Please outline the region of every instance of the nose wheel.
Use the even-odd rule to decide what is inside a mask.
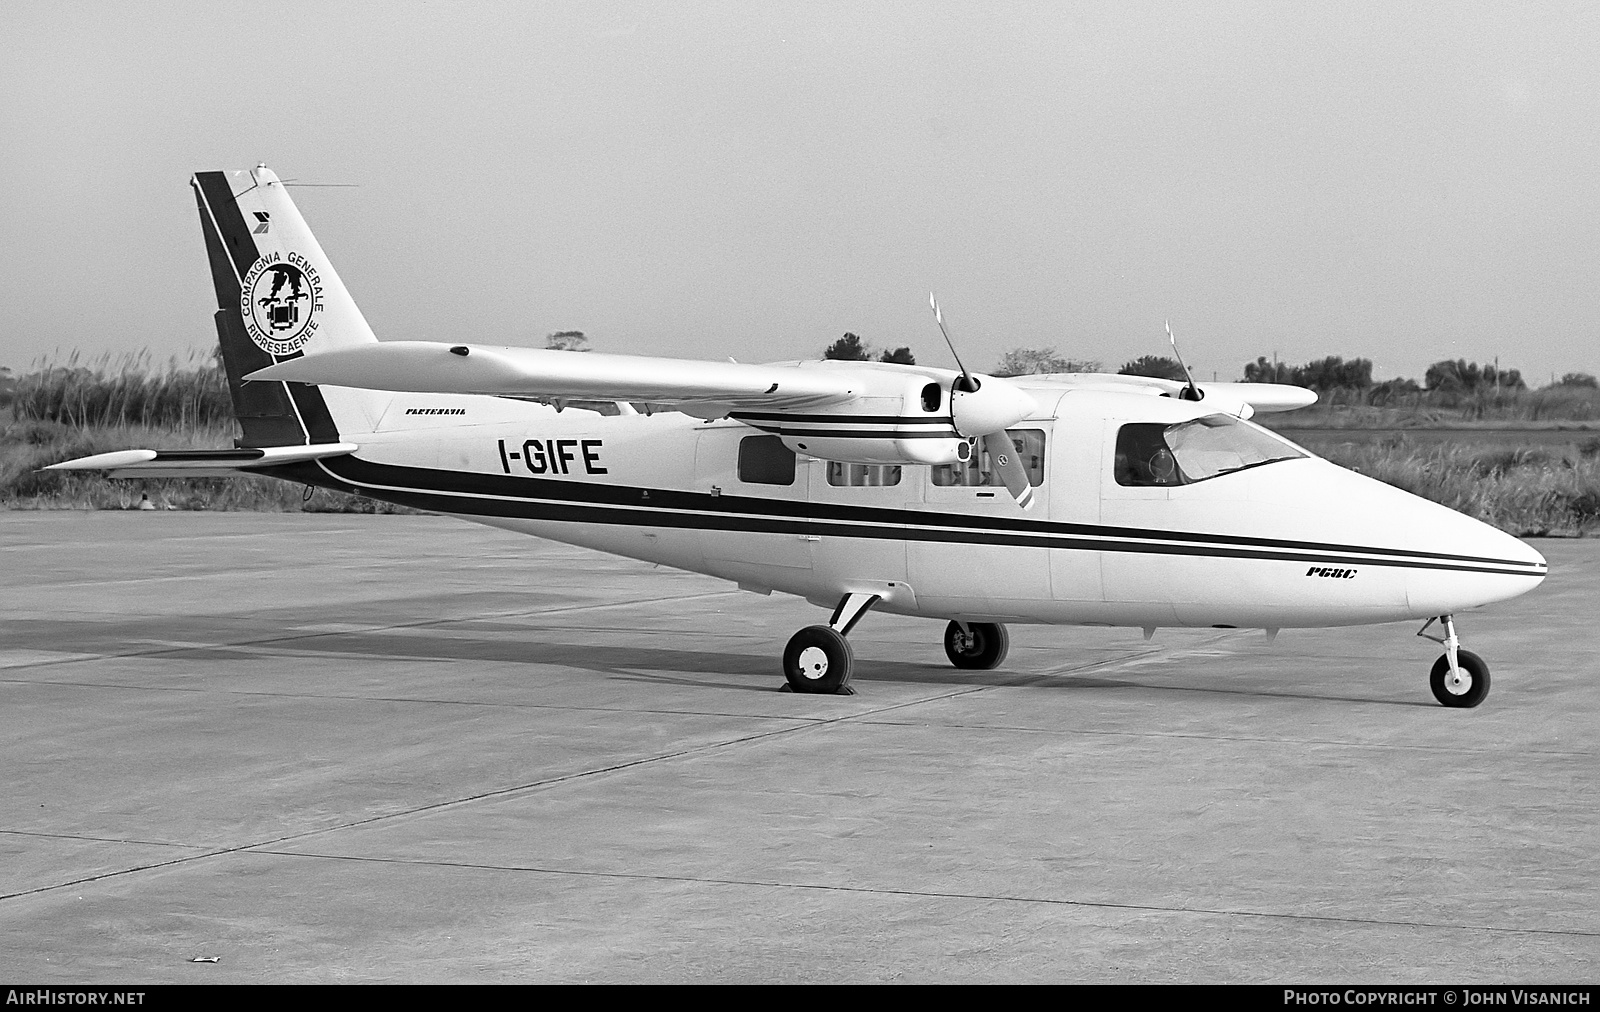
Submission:
[[[1477,654],[1460,648],[1452,616],[1446,615],[1428,621],[1417,634],[1445,646],[1445,654],[1434,663],[1430,673],[1430,687],[1439,704],[1453,708],[1470,708],[1478,706],[1487,695],[1490,687],[1490,672],[1487,663]],[[1428,634],[1428,630],[1436,621],[1442,625],[1445,635],[1441,637]]]
[[[1449,656],[1442,656],[1434,663],[1430,676],[1430,687],[1437,700],[1443,705],[1449,707],[1467,708],[1476,707],[1487,695],[1490,685],[1490,675],[1488,665],[1477,654],[1464,650],[1459,650],[1457,656],[1457,668],[1452,672]]]

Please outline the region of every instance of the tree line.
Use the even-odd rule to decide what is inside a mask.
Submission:
[[[1497,363],[1475,363],[1462,359],[1437,361],[1428,367],[1421,383],[1408,377],[1374,382],[1372,360],[1329,355],[1297,366],[1263,356],[1243,366],[1244,382],[1291,384],[1324,393],[1347,392],[1376,403],[1397,395],[1427,392],[1462,395],[1527,390],[1527,384],[1519,369],[1499,367]],[[1102,372],[1103,362],[1062,356],[1052,347],[1019,347],[1006,351],[991,371],[994,376],[1006,377],[1041,374]],[[847,333],[824,349],[824,359],[916,363],[908,346],[880,353],[854,333]],[[1124,363],[1116,373],[1182,381],[1187,378],[1182,364],[1169,356],[1143,355]],[[1586,372],[1568,372],[1550,386],[1577,389],[1600,389],[1600,380]]]

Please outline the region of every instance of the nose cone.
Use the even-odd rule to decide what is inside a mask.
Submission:
[[[1416,567],[1407,577],[1407,602],[1420,616],[1447,614],[1519,596],[1539,585],[1549,570],[1545,558],[1525,542],[1487,524],[1426,500],[1402,492],[1408,499],[1406,510],[1410,544],[1429,565]]]
[[[1286,508],[1297,504],[1302,531],[1319,530],[1318,541],[1342,545],[1363,570],[1381,570],[1411,617],[1426,617],[1451,613],[1515,597],[1537,587],[1548,571],[1545,559],[1529,545],[1485,523],[1386,484],[1318,459],[1261,467],[1252,498],[1275,500]]]

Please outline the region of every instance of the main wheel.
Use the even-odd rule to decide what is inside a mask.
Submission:
[[[955,667],[964,669],[987,670],[997,667],[1004,661],[1009,649],[1009,635],[1005,626],[997,623],[967,623],[967,632],[963,633],[960,625],[952,621],[945,630],[944,643],[947,656]]]
[[[1477,707],[1487,695],[1490,687],[1490,673],[1487,664],[1477,654],[1459,649],[1457,655],[1461,678],[1452,679],[1448,656],[1441,656],[1433,665],[1430,676],[1430,687],[1438,702],[1447,707],[1466,708]]]
[[[847,639],[829,626],[815,625],[800,630],[789,641],[783,654],[783,669],[788,684],[793,691],[809,693],[834,693],[844,691],[852,673],[853,653]]]

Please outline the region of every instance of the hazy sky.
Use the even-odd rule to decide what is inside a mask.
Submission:
[[[1233,377],[1253,357],[1370,356],[1379,376],[1416,375],[1440,357],[1494,358],[1544,383],[1552,372],[1600,370],[1600,7],[1588,3],[936,4],[929,3],[99,4],[13,0],[0,10],[0,364],[21,368],[57,349],[172,354],[213,345],[211,289],[188,174],[265,162],[286,178],[359,187],[294,189],[295,199],[381,338],[540,344],[551,330],[583,329],[596,350],[749,360],[813,357],[847,329],[881,347],[909,344],[923,363],[950,364],[926,304],[935,289],[966,358],[987,368],[1008,347],[1046,345],[1109,365],[1164,350],[1168,316],[1199,376]]]

